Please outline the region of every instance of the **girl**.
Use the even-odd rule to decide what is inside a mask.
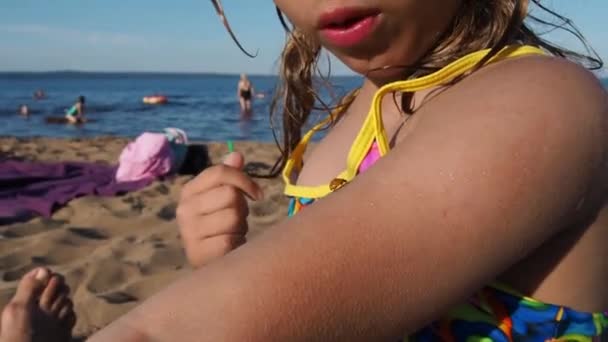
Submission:
[[[605,287],[608,276],[607,266],[608,210],[605,206],[607,180],[608,104],[604,90],[590,73],[564,58],[576,56],[541,40],[524,21],[528,13],[527,0],[343,0],[274,0],[280,11],[295,25],[282,57],[282,90],[278,97],[283,119],[284,176],[287,194],[292,198],[291,215],[299,213],[249,243],[245,242],[247,206],[243,193],[256,200],[262,197],[259,187],[239,170],[244,161],[238,153],[228,156],[224,164],[206,170],[183,190],[178,217],[189,260],[200,269],[163,291],[94,337],[93,341],[145,340],[186,341],[491,341],[597,340],[606,338],[608,297]],[[315,103],[311,74],[322,45],[366,79],[360,89],[344,100],[328,119],[300,139],[300,130]],[[331,125],[331,132],[302,160],[307,143],[316,130]]]

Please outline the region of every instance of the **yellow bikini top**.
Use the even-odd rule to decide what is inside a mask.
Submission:
[[[294,150],[283,171],[283,177],[285,184],[285,195],[293,197],[315,199],[321,198],[336,190],[353,179],[357,174],[361,164],[374,142],[376,142],[381,156],[386,155],[390,148],[384,129],[381,112],[381,101],[386,94],[396,92],[414,92],[445,84],[473,69],[491,50],[487,49],[472,53],[457,60],[438,71],[429,75],[416,79],[395,82],[387,84],[379,89],[374,95],[369,113],[352,145],[346,161],[346,169],[337,176],[331,183],[317,186],[300,186],[292,183],[303,166],[303,156],[310,140],[315,133],[330,123],[331,119],[336,117],[336,112],[315,126],[307,133],[303,137]],[[530,46],[508,46],[490,59],[487,64],[511,58],[527,55],[535,55],[544,54],[543,50]],[[342,112],[347,108],[339,107],[337,111]]]

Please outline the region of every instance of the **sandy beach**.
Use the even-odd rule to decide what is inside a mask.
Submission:
[[[191,177],[179,176],[154,183],[143,190],[113,198],[85,197],[74,200],[54,213],[51,219],[36,218],[24,223],[0,227],[0,307],[4,306],[13,294],[19,278],[34,266],[45,266],[64,275],[72,291],[78,321],[74,331],[75,336],[87,336],[120,316],[182,274],[192,272],[185,260],[175,219],[176,204],[181,188]],[[0,138],[0,154],[11,157],[37,161],[81,161],[116,164],[121,150],[128,143],[127,139],[108,137],[90,139],[16,138]],[[284,218],[287,211],[287,203],[282,194],[282,181],[277,178],[269,180],[258,180],[266,193],[263,201],[250,204],[250,238]],[[248,167],[262,169],[273,164],[279,154],[274,144],[251,142],[235,142],[236,151],[244,153]],[[211,142],[208,146],[212,162],[217,163],[227,152],[226,144]]]

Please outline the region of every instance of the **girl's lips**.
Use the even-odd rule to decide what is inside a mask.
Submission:
[[[351,47],[360,43],[368,37],[376,28],[379,17],[379,11],[375,9],[357,8],[339,8],[321,15],[318,25],[322,37],[330,43],[339,47]]]

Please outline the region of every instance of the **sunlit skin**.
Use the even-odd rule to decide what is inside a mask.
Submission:
[[[252,241],[245,242],[247,207],[243,207],[244,195],[254,199],[261,197],[257,185],[239,171],[243,161],[239,154],[230,155],[223,164],[208,169],[184,188],[178,211],[178,221],[189,260],[198,269],[148,300],[94,336],[91,341],[370,341],[393,340],[419,330],[495,278],[536,299],[594,313],[607,308],[608,212],[604,205],[608,173],[606,160],[608,141],[608,99],[596,78],[582,68],[562,59],[540,56],[513,59],[488,66],[441,92],[416,92],[412,105],[417,112],[406,122],[392,98],[384,99],[382,115],[387,135],[393,146],[390,153],[344,188],[309,207],[300,214],[273,227]],[[378,9],[378,24],[368,38],[345,49],[322,40],[323,45],[353,70],[364,75],[381,66],[410,64],[427,51],[459,12],[460,0],[338,0],[275,0],[276,5],[297,28],[322,39],[316,23],[323,15],[340,7],[366,7]],[[303,185],[326,184],[343,170],[348,151],[369,110],[370,101],[378,87],[396,78],[398,74],[384,73],[366,79],[356,99],[335,127],[308,155],[297,182]]]
[[[489,66],[442,92],[415,93],[412,104],[417,113],[406,122],[391,98],[384,100],[382,117],[394,150],[349,185],[275,227],[262,236],[241,246],[243,229],[242,199],[231,188],[255,198],[257,186],[235,169],[225,165],[210,169],[184,188],[179,214],[181,231],[191,236],[185,243],[192,264],[205,266],[151,299],[101,333],[94,340],[110,340],[131,334],[150,339],[285,341],[341,340],[362,341],[390,340],[418,330],[492,280],[498,279],[537,299],[590,312],[603,311],[608,305],[606,291],[608,250],[602,246],[608,237],[608,211],[603,208],[607,170],[604,158],[607,143],[606,118],[608,103],[599,82],[583,68],[562,60],[540,56],[515,59]],[[276,0],[278,7],[297,28],[321,39],[324,46],[355,71],[362,74],[385,65],[408,65],[425,53],[458,12],[459,0],[372,0],[368,1]],[[297,182],[304,185],[326,184],[343,170],[347,153],[366,115],[375,90],[398,75],[388,73],[366,79],[357,98],[323,141],[309,155]],[[339,7],[369,7],[379,9],[379,22],[369,37],[354,46],[338,48],[324,41],[316,25],[322,15]],[[210,209],[218,193],[226,193],[223,209],[216,212]],[[229,212],[232,219],[223,226],[205,224]],[[234,165],[239,157],[231,156]]]

